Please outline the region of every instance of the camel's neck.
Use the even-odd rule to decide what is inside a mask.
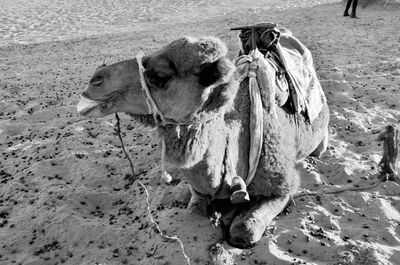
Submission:
[[[164,138],[166,145],[166,151],[165,156],[168,162],[182,168],[190,168],[202,160],[207,150],[220,149],[224,148],[226,144],[226,137],[228,133],[228,129],[224,120],[225,113],[231,111],[238,88],[238,84],[232,76],[229,80],[214,87],[203,107],[201,112],[193,116],[195,120],[193,125],[169,125],[160,127],[159,132]]]
[[[159,131],[166,143],[166,157],[167,161],[181,168],[189,168],[196,164],[202,160],[206,152],[211,146],[215,144],[216,138],[222,138],[217,142],[221,142],[225,141],[227,132],[226,131],[223,114],[221,114],[212,119],[202,123],[191,125],[168,125],[164,127],[159,127]]]

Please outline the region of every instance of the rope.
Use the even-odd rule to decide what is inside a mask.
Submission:
[[[261,99],[260,89],[257,80],[258,58],[257,54],[258,50],[257,49],[250,52],[250,53],[254,60],[250,63],[248,75],[249,79],[249,92],[251,105],[250,120],[250,139],[249,162],[249,168],[245,183],[248,187],[252,181],[255,175],[261,155],[263,135],[263,109]]]
[[[195,124],[199,124],[205,121],[191,123],[187,123],[176,121],[166,117],[158,107],[146,83],[144,75],[145,69],[142,63],[143,54],[139,53],[136,57],[138,65],[139,71],[140,80],[142,91],[145,96],[147,106],[154,119],[156,126],[165,126],[169,124],[177,125],[177,137],[180,138],[180,125],[187,125],[191,126]],[[172,176],[166,172],[166,143],[164,135],[160,134],[161,142],[161,172],[162,170],[161,178],[164,182],[168,183],[172,181]],[[195,113],[202,109],[205,106],[200,106],[195,112]]]
[[[360,187],[351,187],[343,188],[335,190],[318,192],[304,192],[299,194],[293,195],[292,199],[296,199],[300,197],[307,196],[315,196],[327,194],[336,194],[348,191],[360,191],[365,190],[372,189],[379,186],[382,182],[383,181],[379,181],[375,183],[368,186]]]
[[[166,118],[163,114],[159,109],[150,92],[145,80],[144,73],[145,69],[142,63],[142,59],[143,55],[139,53],[136,57],[139,69],[139,73],[142,90],[144,92],[147,106],[153,117],[156,124],[161,120],[161,125],[164,126],[167,124]],[[166,146],[165,139],[164,135],[161,134],[161,144],[162,148],[161,153],[161,172],[162,170],[161,178],[164,182],[169,183],[172,179],[171,175],[167,173],[165,163]]]
[[[122,137],[120,126],[120,119],[117,113],[115,113],[116,121],[116,129],[115,129],[121,143],[121,147],[125,155],[129,162],[130,167],[132,172],[132,178],[134,178],[130,181],[133,182],[137,179],[137,176],[135,174],[134,166],[133,163],[126,150],[125,147]]]
[[[172,179],[172,176],[169,174],[167,172],[165,168],[165,163],[166,149],[166,145],[165,138],[162,134],[161,137],[161,144],[162,148],[161,153],[161,166],[162,172],[161,179],[167,183],[170,183]]]
[[[151,94],[149,89],[145,80],[144,74],[145,70],[143,65],[142,62],[143,54],[138,54],[136,57],[139,69],[139,73],[141,86],[143,92],[145,93],[146,103],[151,114],[152,114],[155,121],[157,123],[160,119],[163,126],[165,126],[167,123],[166,119],[162,112],[159,109]]]
[[[155,221],[151,212],[150,203],[149,201],[150,197],[148,190],[146,187],[135,174],[133,165],[132,161],[130,157],[126,151],[124,143],[122,137],[120,126],[120,121],[119,117],[117,113],[115,113],[116,121],[117,119],[116,127],[116,131],[120,140],[122,149],[124,153],[126,158],[128,159],[132,173],[134,177],[134,179],[138,179],[138,181],[139,185],[143,188],[146,194],[146,203],[148,215],[151,222],[161,236],[169,240],[172,240],[177,241],[180,245],[182,253],[185,258],[188,265],[190,265],[190,258],[186,255],[185,250],[183,243],[179,237],[175,235],[171,236],[168,235],[163,233],[156,221]]]
[[[263,108],[262,106],[260,88],[257,79],[257,72],[259,65],[259,59],[263,57],[257,48],[254,50],[250,51],[249,55],[243,55],[235,59],[235,64],[239,75],[239,82],[242,82],[245,78],[249,78],[249,85],[250,107],[250,122],[249,126],[250,130],[250,143],[248,163],[249,167],[245,182],[248,187],[253,180],[261,156],[263,135]]]

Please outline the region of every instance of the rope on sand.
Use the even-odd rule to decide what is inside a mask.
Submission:
[[[151,212],[150,203],[149,201],[150,197],[148,190],[146,187],[135,174],[134,172],[134,168],[133,163],[131,159],[126,151],[124,143],[122,137],[120,126],[120,119],[117,113],[115,113],[116,121],[117,119],[116,128],[116,132],[118,136],[121,143],[121,146],[126,158],[129,162],[130,166],[133,176],[133,181],[137,179],[139,184],[144,190],[146,194],[146,203],[149,219],[161,236],[169,240],[177,241],[180,245],[182,253],[185,258],[188,265],[190,265],[190,258],[186,255],[185,250],[183,243],[179,237],[175,235],[171,236],[164,234],[159,226],[156,221],[155,221]]]
[[[394,124],[390,124],[385,127],[385,131],[380,134],[377,140],[379,141],[383,141],[383,153],[382,158],[378,165],[378,169],[375,171],[378,175],[378,181],[370,185],[359,187],[354,186],[350,187],[346,187],[333,190],[326,190],[319,192],[305,192],[297,194],[292,197],[292,200],[304,196],[316,196],[326,194],[335,194],[344,192],[349,191],[359,191],[371,189],[377,187],[382,183],[388,181],[393,181],[400,184],[400,179],[397,174],[396,166],[398,158],[398,154],[400,151],[400,131]]]
[[[292,199],[296,199],[300,197],[307,196],[315,196],[329,194],[336,194],[348,191],[360,191],[365,190],[372,189],[379,186],[382,182],[383,181],[379,181],[377,182],[367,186],[361,187],[349,187],[341,188],[334,190],[327,190],[319,192],[305,192],[293,195]]]

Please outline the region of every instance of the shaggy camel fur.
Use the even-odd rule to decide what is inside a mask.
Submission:
[[[247,78],[240,85],[235,78],[235,67],[227,57],[227,48],[223,42],[213,37],[199,38],[182,38],[174,41],[160,50],[143,58],[142,62],[145,69],[144,75],[146,83],[154,100],[170,124],[158,128],[166,143],[166,157],[169,162],[180,168],[191,187],[192,197],[188,207],[193,212],[213,201],[213,208],[225,214],[222,220],[226,230],[227,239],[233,246],[248,247],[259,241],[267,226],[285,207],[290,197],[295,193],[299,183],[299,177],[294,167],[297,161],[312,153],[318,155],[326,150],[329,113],[326,102],[317,118],[310,122],[301,115],[292,113],[286,106],[276,107],[276,115],[270,115],[264,109],[264,124],[262,153],[254,179],[247,188],[251,198],[251,202],[236,206],[229,203],[229,179],[233,176],[246,176],[248,169],[249,143],[249,95]],[[134,58],[111,65],[98,68],[91,79],[88,87],[82,94],[81,101],[78,105],[78,111],[81,115],[100,117],[116,112],[127,112],[148,121],[150,114],[141,86],[137,62]],[[270,66],[269,75],[271,89],[275,89],[276,70]]]

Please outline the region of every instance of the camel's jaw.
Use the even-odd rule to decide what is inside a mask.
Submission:
[[[100,118],[112,114],[107,109],[108,104],[105,102],[93,100],[88,98],[81,94],[81,98],[77,106],[77,111],[79,115],[89,118]],[[150,114],[138,114],[127,112],[125,113],[129,115],[137,121],[144,125],[154,127],[155,125],[153,116]]]
[[[123,112],[143,115],[150,114],[146,102],[144,95],[142,91],[137,59],[129,59],[109,65],[104,65],[96,69],[84,91],[82,92],[80,100],[77,106],[77,110],[78,114],[89,118],[94,117],[103,117],[118,112]]]
[[[92,117],[94,118],[99,117],[103,117],[109,114],[107,113],[102,112],[103,107],[105,103],[100,101],[93,100],[81,95],[81,98],[77,106],[77,110],[78,114],[87,117]]]

